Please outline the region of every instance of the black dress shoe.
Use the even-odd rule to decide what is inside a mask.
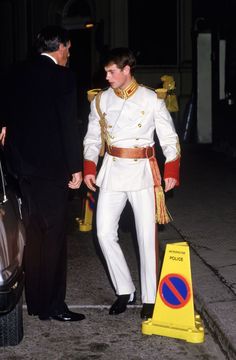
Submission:
[[[132,299],[130,302],[130,294],[124,295],[119,295],[117,299],[111,307],[109,311],[109,314],[112,315],[117,315],[125,311],[127,306],[127,305],[131,305],[135,303],[136,301],[136,294],[134,293],[133,301]]]
[[[50,315],[50,318],[58,321],[69,322],[80,321],[84,319],[85,319],[85,315],[78,313],[73,312],[69,310],[67,310],[62,313],[58,314],[54,314]]]
[[[144,303],[140,314],[142,319],[148,320],[146,319],[152,318],[154,309],[154,305],[156,304],[148,303]]]

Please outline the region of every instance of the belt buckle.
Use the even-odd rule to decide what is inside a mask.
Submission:
[[[145,150],[145,157],[149,159],[150,158],[154,157],[155,153],[154,151],[154,147],[146,147]]]

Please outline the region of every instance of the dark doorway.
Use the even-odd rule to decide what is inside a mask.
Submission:
[[[79,120],[82,124],[83,129],[87,123],[88,114],[89,110],[89,103],[87,99],[87,92],[91,87],[91,31],[88,29],[77,29],[69,31],[72,44],[70,54],[70,67],[75,73],[77,78],[78,98],[78,112]]]

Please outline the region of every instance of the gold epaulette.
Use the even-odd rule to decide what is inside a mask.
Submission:
[[[93,102],[92,101],[95,97],[102,89],[98,88],[93,89],[89,90],[87,92],[87,98],[89,102]]]
[[[87,91],[87,98],[90,103],[96,96],[97,94],[98,96],[98,93],[102,92],[108,89],[108,87],[104,87],[106,88],[95,88]]]
[[[156,92],[158,98],[162,99],[166,99],[167,93],[167,89],[165,88],[157,88],[159,89],[155,89],[155,93]]]

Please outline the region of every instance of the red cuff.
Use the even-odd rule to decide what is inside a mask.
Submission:
[[[84,176],[89,175],[94,175],[95,177],[96,173],[96,164],[92,161],[88,160],[84,160]]]
[[[176,160],[165,163],[164,175],[164,179],[169,178],[173,178],[177,180],[177,182],[176,186],[180,185],[179,184],[179,174],[180,162],[180,158],[179,156]]]

